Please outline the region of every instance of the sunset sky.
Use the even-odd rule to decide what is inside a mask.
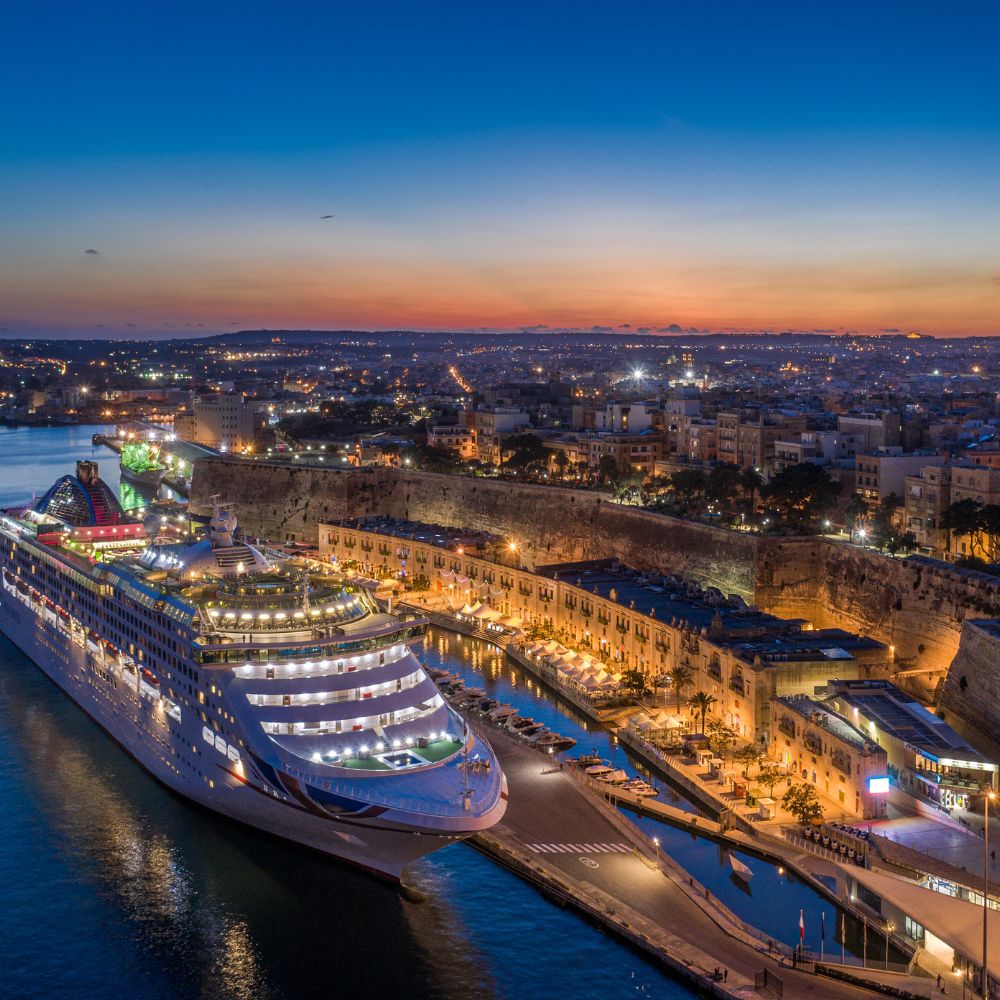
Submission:
[[[719,2],[649,3],[47,3],[5,5],[0,82],[0,332],[100,336],[224,331],[250,327],[459,329],[533,326],[730,329],[914,329],[942,335],[1000,333],[1000,80],[997,75],[998,7],[980,2],[852,4]]]

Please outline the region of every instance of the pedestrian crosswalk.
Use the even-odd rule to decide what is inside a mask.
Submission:
[[[625,843],[537,843],[526,845],[530,851],[537,854],[542,853],[571,853],[575,854],[588,853],[632,853],[633,848]]]

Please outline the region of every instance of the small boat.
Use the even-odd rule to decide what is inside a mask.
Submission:
[[[541,735],[532,741],[535,746],[540,749],[552,752],[567,749],[575,745],[576,740],[570,737],[555,733],[549,732]]]
[[[506,726],[509,731],[519,734],[523,730],[536,724],[534,719],[530,717],[519,716],[515,715],[507,720]]]
[[[607,765],[602,763],[599,763],[594,765],[589,766],[585,769],[585,773],[594,778],[601,778],[606,775],[611,774],[613,769]]]
[[[547,727],[540,723],[536,722],[529,726],[524,728],[517,734],[523,739],[528,740],[538,735],[547,731]]]
[[[474,702],[480,701],[485,697],[484,689],[474,688],[457,689],[452,695],[446,695],[453,705],[465,708],[471,707]]]
[[[627,782],[623,784],[623,789],[641,797],[657,797],[660,791],[644,780],[638,778]]]
[[[487,717],[493,721],[502,724],[510,717],[516,715],[518,710],[514,707],[509,705],[500,705],[487,713]]]
[[[628,774],[622,769],[618,769],[612,771],[602,778],[601,780],[614,785],[622,785],[630,780]]]
[[[574,759],[574,763],[581,767],[588,767],[592,765],[596,765],[601,763],[601,759],[598,753],[594,750],[589,754],[585,754]]]
[[[733,873],[747,882],[753,877],[753,872],[747,865],[737,859],[731,852],[728,857]]]

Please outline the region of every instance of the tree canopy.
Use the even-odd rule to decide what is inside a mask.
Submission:
[[[790,465],[773,477],[761,492],[765,499],[776,507],[789,522],[800,524],[818,519],[834,507],[841,488],[840,484],[831,479],[823,467],[807,462]]]

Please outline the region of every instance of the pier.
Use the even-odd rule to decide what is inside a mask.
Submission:
[[[581,914],[637,947],[706,994],[721,997],[756,995],[754,984],[762,972],[783,983],[785,997],[825,996],[833,999],[872,996],[870,992],[852,984],[827,980],[791,966],[791,950],[746,924],[653,845],[640,830],[569,769],[499,729],[475,724],[490,740],[509,780],[510,804],[501,824],[471,839],[474,846],[525,878],[558,903],[575,907]],[[713,821],[684,814],[707,833]],[[728,970],[728,979],[718,983],[713,977],[715,969]]]

